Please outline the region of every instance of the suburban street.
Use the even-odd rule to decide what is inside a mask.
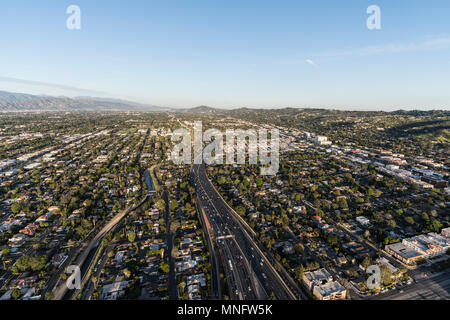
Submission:
[[[169,196],[166,190],[163,192],[163,196],[165,203],[165,219],[166,227],[166,237],[167,249],[165,254],[165,258],[170,267],[169,272],[168,284],[169,298],[172,300],[178,300],[176,277],[175,268],[175,264],[174,260],[172,256],[173,240],[174,236],[170,229],[170,217]]]
[[[446,271],[433,275],[426,279],[418,281],[415,283],[400,289],[395,290],[379,295],[374,298],[377,300],[450,300],[450,270],[446,270]]]

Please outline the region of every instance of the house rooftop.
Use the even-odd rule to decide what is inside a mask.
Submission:
[[[307,279],[311,282],[316,281],[326,280],[330,278],[331,278],[331,274],[325,269],[323,268],[315,271],[309,272],[305,272],[304,274]]]
[[[327,297],[339,292],[345,291],[345,288],[340,284],[336,281],[330,281],[325,284],[317,286],[315,289],[316,290],[319,292],[322,297]]]

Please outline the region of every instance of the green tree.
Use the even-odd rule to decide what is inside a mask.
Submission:
[[[371,258],[369,257],[365,257],[362,262],[361,264],[364,269],[366,270],[372,263]]]
[[[135,232],[128,232],[127,237],[129,242],[134,242],[136,237],[136,236]]]
[[[51,300],[53,297],[53,293],[50,291],[49,291],[45,293],[45,300]]]
[[[11,293],[11,298],[15,300],[17,300],[21,295],[21,293],[19,289],[15,288]]]
[[[17,202],[13,203],[11,206],[11,210],[14,214],[18,214],[21,210],[22,209],[21,205]]]
[[[415,222],[413,218],[409,216],[404,218],[405,222],[411,225],[413,225]]]
[[[171,201],[170,199],[169,206],[169,207],[172,212],[176,210],[178,207],[178,202],[176,200],[172,199]]]
[[[296,272],[295,275],[298,282],[299,280],[299,283],[302,279],[303,274],[305,270],[304,266],[301,264],[299,264],[301,265],[296,268]]]
[[[161,211],[163,211],[165,208],[165,201],[163,199],[159,199],[156,203],[157,208]]]
[[[163,260],[160,264],[160,269],[163,273],[168,274],[170,270],[170,268],[169,264],[164,261]]]

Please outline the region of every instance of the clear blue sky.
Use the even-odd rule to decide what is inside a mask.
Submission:
[[[450,108],[450,0],[311,0],[307,1],[263,0],[130,0],[126,1],[62,0],[2,0],[0,6],[0,90],[19,92],[74,96],[86,95],[122,98],[150,104],[177,107],[204,105],[219,107],[325,107],[373,110]],[[366,8],[373,3],[381,7],[382,30],[371,31],[366,28]],[[81,8],[81,31],[69,31],[66,27],[66,7],[74,3]]]

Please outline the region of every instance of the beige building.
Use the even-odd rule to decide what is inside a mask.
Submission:
[[[400,243],[389,244],[391,245],[386,245],[385,250],[386,248],[386,252],[390,254],[399,260],[405,263],[409,264],[413,264],[418,260],[425,258],[425,255],[411,248],[404,245],[403,243],[399,242]]]
[[[302,279],[305,284],[315,297],[321,300],[337,300],[346,298],[346,289],[340,284],[336,281],[333,281],[333,277],[331,275],[326,269],[323,268],[312,272],[307,272],[303,273]]]
[[[304,272],[302,276],[302,280],[303,280],[308,289],[312,291],[314,286],[319,284],[329,282],[327,281],[332,281],[333,279],[331,275],[326,269],[322,268],[315,271],[309,272]]]
[[[345,299],[346,297],[346,290],[341,284],[336,281],[330,281],[332,282],[327,282],[326,284],[314,286],[313,292],[314,296],[321,300],[338,300]]]

